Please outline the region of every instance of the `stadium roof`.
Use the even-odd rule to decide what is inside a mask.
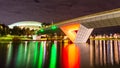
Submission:
[[[9,28],[13,28],[15,26],[41,26],[42,23],[41,22],[33,21],[20,21],[22,22],[18,22],[8,25]]]

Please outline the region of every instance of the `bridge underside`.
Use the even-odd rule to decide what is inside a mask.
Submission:
[[[120,26],[120,9],[116,9],[118,10],[115,10],[103,12],[96,14],[86,16],[74,19],[73,19],[66,21],[61,22],[57,24],[54,24],[63,31],[66,35],[67,36],[68,36],[71,41],[75,43],[85,43],[88,39],[90,35],[94,28],[111,27],[109,26]]]
[[[80,24],[80,26],[77,33],[76,32],[76,36],[74,40],[74,43],[85,43],[89,37],[94,28],[111,27],[109,26],[120,26],[120,10],[116,9],[118,10],[114,10],[100,13],[96,14],[83,17],[79,18],[73,19],[71,23],[71,21],[65,22],[67,23],[63,25],[66,26],[64,25],[68,26],[70,26],[66,24],[72,23],[76,23],[76,22]]]
[[[111,13],[98,15],[94,17],[89,18],[84,20],[81,20],[81,24],[88,28],[99,28],[103,27],[116,26],[120,26],[120,12],[113,12],[115,13]]]

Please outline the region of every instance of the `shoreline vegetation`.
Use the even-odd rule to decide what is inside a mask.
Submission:
[[[19,39],[21,41],[28,40],[32,40],[32,37],[22,36],[16,36],[12,35],[8,35],[6,36],[0,36],[0,41],[9,41],[18,40]]]

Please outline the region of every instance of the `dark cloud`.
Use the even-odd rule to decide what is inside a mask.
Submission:
[[[84,16],[82,15],[87,15],[93,13],[109,10],[113,9],[118,8],[120,7],[120,0],[0,0],[0,20],[2,23],[9,24],[14,23],[19,21],[30,20],[38,21],[43,22],[50,23],[53,19],[55,23],[56,22],[65,20],[70,19],[77,17]]]

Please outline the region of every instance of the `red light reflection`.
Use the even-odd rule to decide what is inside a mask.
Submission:
[[[80,68],[80,57],[79,48],[74,44],[69,44],[71,45],[66,45],[68,46],[63,47],[62,56],[62,66],[63,64],[62,68]]]

